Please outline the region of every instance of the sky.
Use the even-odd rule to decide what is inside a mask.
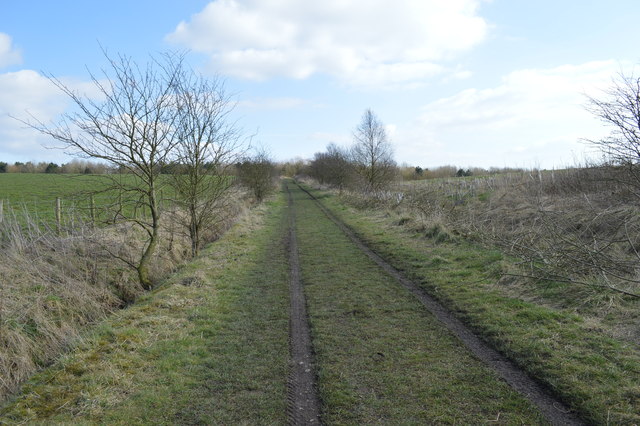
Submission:
[[[371,108],[386,127],[398,163],[427,168],[442,166],[557,168],[576,165],[599,155],[584,139],[602,138],[610,130],[585,110],[588,96],[601,97],[618,73],[637,73],[640,3],[636,0],[325,0],[318,2],[295,0],[199,0],[23,1],[0,0],[0,162],[51,161],[60,163],[72,160],[49,138],[26,127],[18,120],[33,116],[44,122],[55,122],[72,104],[46,77],[52,75],[78,90],[91,95],[90,72],[99,73],[106,63],[103,51],[130,56],[140,63],[166,51],[187,52],[188,64],[205,76],[222,78],[237,103],[234,114],[246,134],[255,134],[253,141],[267,148],[275,160],[308,159],[332,142],[346,147],[353,143],[353,132],[366,109]]]

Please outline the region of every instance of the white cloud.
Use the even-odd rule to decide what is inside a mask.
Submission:
[[[22,61],[22,57],[20,51],[15,48],[12,44],[12,40],[10,36],[4,33],[0,33],[0,68],[21,63]]]
[[[49,139],[22,124],[11,116],[27,120],[30,114],[43,122],[47,122],[63,111],[66,105],[65,99],[57,88],[46,78],[34,71],[28,70],[0,74],[0,159],[15,161],[48,159],[60,153],[44,150],[43,145],[50,144]]]
[[[488,31],[488,24],[476,14],[481,0],[399,0],[392,3],[385,0],[326,0],[319,2],[301,2],[296,0],[218,0],[210,3],[187,22],[181,22],[173,32],[166,37],[169,41],[209,55],[212,67],[225,74],[248,79],[261,80],[278,76],[302,79],[316,73],[327,73],[353,85],[363,86],[387,84],[412,83],[447,70],[442,64],[460,52],[471,48],[484,40]]]
[[[599,121],[585,110],[586,94],[597,96],[611,81],[611,77],[620,69],[620,64],[610,61],[563,66],[550,69],[532,69],[515,71],[505,76],[498,87],[483,89],[467,89],[452,96],[434,101],[423,108],[415,128],[397,136],[405,142],[397,146],[399,156],[427,165],[457,164],[455,165],[549,167],[571,164],[575,159],[582,160],[589,149],[578,140],[582,138],[599,137],[606,133]]]
[[[0,161],[48,160],[53,161],[61,161],[65,157],[63,151],[44,148],[59,145],[49,137],[44,136],[17,120],[33,121],[33,118],[47,124],[66,111],[70,104],[68,97],[61,92],[48,78],[32,70],[22,70],[0,74]],[[99,96],[95,87],[92,83],[66,79],[62,79],[64,84],[80,93],[85,93],[95,99]]]

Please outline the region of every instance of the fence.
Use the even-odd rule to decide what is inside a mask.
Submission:
[[[52,229],[59,233],[66,229],[70,229],[80,225],[95,227],[95,225],[116,223],[126,217],[144,220],[150,217],[147,207],[138,200],[123,198],[121,194],[114,200],[101,199],[97,201],[93,194],[82,198],[74,197],[56,197],[52,200],[11,201],[7,199],[0,199],[0,224],[10,221],[26,226],[28,224]]]

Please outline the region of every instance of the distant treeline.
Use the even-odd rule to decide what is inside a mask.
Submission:
[[[527,170],[523,168],[503,167],[502,168],[496,167],[485,168],[479,167],[472,167],[462,168],[452,165],[447,165],[434,168],[423,168],[419,166],[414,167],[404,164],[398,169],[403,180],[418,180],[440,178],[475,176],[481,176],[511,173],[521,173]]]
[[[103,174],[112,171],[107,165],[101,163],[82,160],[74,160],[68,163],[60,164],[49,162],[17,162],[10,164],[0,161],[0,173],[42,173],[87,174]]]
[[[61,174],[97,174],[120,173],[128,173],[129,171],[124,168],[117,168],[101,163],[75,159],[68,163],[59,164],[51,162],[16,162],[12,164],[0,161],[0,173],[38,173]],[[176,163],[160,164],[160,174],[180,174],[184,173],[184,165]],[[210,170],[214,168],[219,168],[222,166],[209,163],[205,163],[202,167],[206,170]],[[243,163],[239,162],[235,165],[236,170],[241,167]],[[231,172],[233,175],[233,169],[228,169],[227,173]]]

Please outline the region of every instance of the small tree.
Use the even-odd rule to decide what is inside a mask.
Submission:
[[[48,163],[45,168],[44,172],[48,174],[53,173],[59,173],[60,169],[60,166],[55,163]]]
[[[363,181],[367,190],[378,190],[382,188],[392,181],[396,174],[396,164],[393,158],[393,151],[383,124],[373,112],[371,109],[367,109],[363,115],[359,125],[354,132],[353,136],[356,143],[352,150],[352,157],[356,167],[356,171]]]
[[[6,173],[8,168],[8,164],[5,162],[0,162],[0,173]]]
[[[175,126],[177,117],[174,93],[182,68],[182,57],[168,54],[159,60],[154,59],[142,68],[129,57],[120,55],[113,59],[103,52],[109,64],[108,72],[104,70],[101,78],[91,75],[93,86],[102,95],[99,101],[75,91],[60,80],[51,76],[50,81],[60,89],[75,105],[75,111],[63,115],[59,122],[53,126],[48,126],[34,118],[26,124],[59,141],[73,154],[106,162],[121,173],[108,175],[111,185],[104,190],[109,193],[117,193],[126,201],[136,205],[131,209],[122,209],[118,212],[124,219],[140,227],[146,232],[147,238],[139,259],[133,261],[114,255],[136,269],[140,283],[146,289],[152,288],[149,267],[159,241],[161,213],[159,194],[167,179],[160,178],[161,165],[168,162],[178,142]],[[142,207],[150,217],[140,217],[135,214]]]
[[[225,219],[224,212],[227,211],[226,196],[233,183],[230,169],[244,150],[244,142],[234,122],[228,118],[234,106],[219,79],[208,80],[186,72],[178,81],[176,87],[177,113],[176,128],[178,132],[177,163],[174,167],[164,167],[172,172],[172,184],[175,190],[177,202],[187,214],[183,220],[179,214],[178,219],[188,231],[193,256],[197,255],[202,244],[205,234]]]
[[[611,132],[609,136],[599,140],[586,140],[600,149],[612,165],[623,166],[627,174],[624,182],[640,191],[640,77],[632,74],[628,76],[620,73],[601,99],[589,96],[588,110],[611,128]]]
[[[238,178],[240,183],[251,191],[258,202],[260,202],[275,188],[276,168],[268,153],[263,149],[259,149],[252,155],[246,157],[236,165]]]
[[[338,188],[341,190],[353,181],[354,167],[350,160],[348,151],[339,147],[335,143],[330,143],[327,147],[326,152],[316,153],[313,160],[309,165],[308,170],[309,175],[321,183],[330,185]]]

